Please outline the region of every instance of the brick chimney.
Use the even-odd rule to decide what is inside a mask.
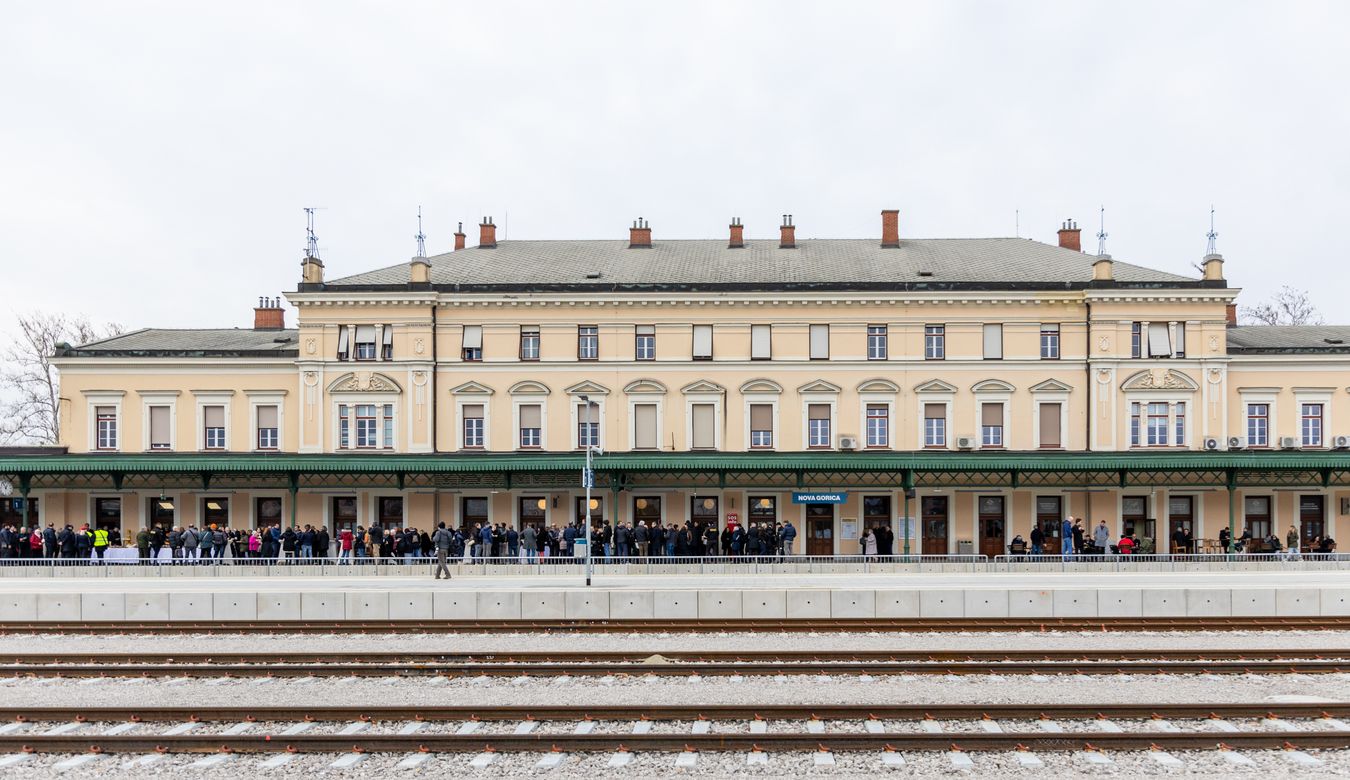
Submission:
[[[651,248],[652,244],[651,239],[651,230],[647,221],[640,216],[633,224],[630,230],[630,241],[629,248]]]
[[[1081,231],[1074,220],[1068,219],[1063,224],[1058,233],[1059,247],[1081,252]]]
[[[259,297],[258,305],[254,310],[254,330],[279,330],[284,329],[284,309],[279,298],[273,298]]]
[[[732,219],[730,226],[729,225],[730,233],[729,248],[744,248],[743,227],[740,218],[737,217]]]
[[[793,218],[791,214],[783,214],[783,223],[780,229],[780,248],[787,249],[795,249],[795,226],[793,223]]]
[[[464,250],[465,246],[466,235],[463,231],[462,226],[462,222],[458,222],[457,230],[454,234],[454,251]]]
[[[882,237],[881,246],[884,248],[898,248],[900,244],[899,239],[898,210],[884,210],[881,212],[882,222]]]
[[[1236,327],[1238,323],[1238,305],[1235,303],[1230,303],[1226,305],[1226,327]]]
[[[479,248],[496,248],[496,229],[491,217],[484,217],[480,225],[480,237]]]

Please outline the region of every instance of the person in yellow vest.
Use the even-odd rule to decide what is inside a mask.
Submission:
[[[97,528],[93,533],[93,545],[94,551],[100,563],[104,560],[105,554],[110,542],[109,537],[109,532],[103,528]]]

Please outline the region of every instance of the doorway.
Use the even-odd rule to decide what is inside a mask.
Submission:
[[[331,512],[332,528],[335,535],[345,529],[355,530],[358,520],[358,500],[354,497],[332,497]]]
[[[1155,520],[1148,518],[1148,496],[1125,496],[1121,498],[1122,514],[1122,533],[1138,540],[1154,540]]]
[[[152,529],[157,526],[164,530],[166,535],[171,528],[175,527],[176,500],[170,497],[152,497],[147,500],[147,509],[148,527]]]
[[[1251,537],[1248,550],[1252,552],[1268,552],[1265,541],[1271,534],[1272,521],[1271,512],[1271,498],[1267,496],[1253,496],[1244,498],[1244,513],[1247,531]]]
[[[1311,544],[1314,539],[1325,535],[1325,495],[1304,495],[1299,497],[1300,539],[1300,546],[1302,550],[1311,550]]]
[[[281,498],[273,497],[256,497],[255,502],[255,528],[264,529],[275,526],[279,527],[282,523],[282,515],[283,507]]]
[[[1062,549],[1062,541],[1061,536],[1063,515],[1062,510],[1062,496],[1037,496],[1035,500],[1036,514],[1036,522],[1043,535],[1042,549],[1045,555],[1058,555]]]
[[[947,555],[949,550],[949,529],[948,496],[926,496],[921,499],[920,505],[923,534],[921,551],[923,555]]]
[[[1006,533],[1006,501],[1004,496],[979,496],[978,501],[979,553],[991,558],[1004,553]]]
[[[813,556],[832,556],[834,552],[834,516],[835,512],[833,504],[806,504],[805,509],[807,540],[806,554]]]
[[[1194,553],[1194,541],[1188,546],[1184,547],[1178,543],[1178,532],[1184,532],[1187,537],[1194,540],[1194,496],[1171,496],[1168,500],[1169,524],[1170,531],[1169,536],[1172,552],[1187,553]]]

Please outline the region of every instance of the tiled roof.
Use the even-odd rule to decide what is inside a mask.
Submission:
[[[798,241],[796,249],[780,249],[776,240],[747,241],[744,248],[729,249],[726,240],[686,240],[654,241],[651,248],[630,249],[625,241],[500,241],[495,249],[473,248],[430,257],[432,283],[436,285],[533,287],[561,286],[604,289],[627,286],[696,288],[735,285],[773,289],[827,285],[834,289],[867,288],[879,285],[1048,285],[1085,284],[1091,280],[1094,256],[1018,237],[981,239],[909,239],[896,248],[882,248],[875,239],[823,239]],[[407,262],[329,281],[324,287],[406,285],[410,278]],[[1197,279],[1116,261],[1113,268],[1116,281],[1128,283],[1197,283]]]
[[[1238,354],[1296,352],[1325,352],[1329,353],[1350,352],[1350,326],[1241,326],[1229,328],[1227,332],[1228,352]]]
[[[78,357],[90,356],[121,357],[155,356],[250,357],[264,356],[287,357],[298,357],[298,330],[208,329],[158,329],[146,328],[67,349],[58,355]]]

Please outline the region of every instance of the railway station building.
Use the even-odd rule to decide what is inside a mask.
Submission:
[[[1239,327],[1221,255],[1204,256],[1195,277],[1081,252],[1079,228],[1066,221],[1055,246],[1023,238],[927,239],[905,237],[897,211],[882,211],[879,237],[798,240],[790,218],[769,238],[749,238],[738,219],[717,239],[664,241],[646,221],[635,222],[624,239],[498,241],[492,218],[482,219],[476,247],[457,231],[454,250],[343,276],[307,255],[295,289],[285,294],[298,319],[289,326],[280,299],[260,300],[251,329],[146,329],[60,350],[62,450],[0,456],[0,474],[16,488],[0,522],[66,523],[119,528],[124,537],[149,524],[387,526],[567,524],[587,515],[615,522],[709,523],[791,520],[799,532],[798,553],[851,555],[865,526],[889,525],[900,553],[997,555],[1038,523],[1057,549],[1060,521],[1069,515],[1168,547],[1171,531],[1184,526],[1205,546],[1231,523],[1260,537],[1299,526],[1303,540],[1333,535],[1350,504],[1350,327]],[[581,475],[586,445],[596,445],[593,496],[586,504]]]

